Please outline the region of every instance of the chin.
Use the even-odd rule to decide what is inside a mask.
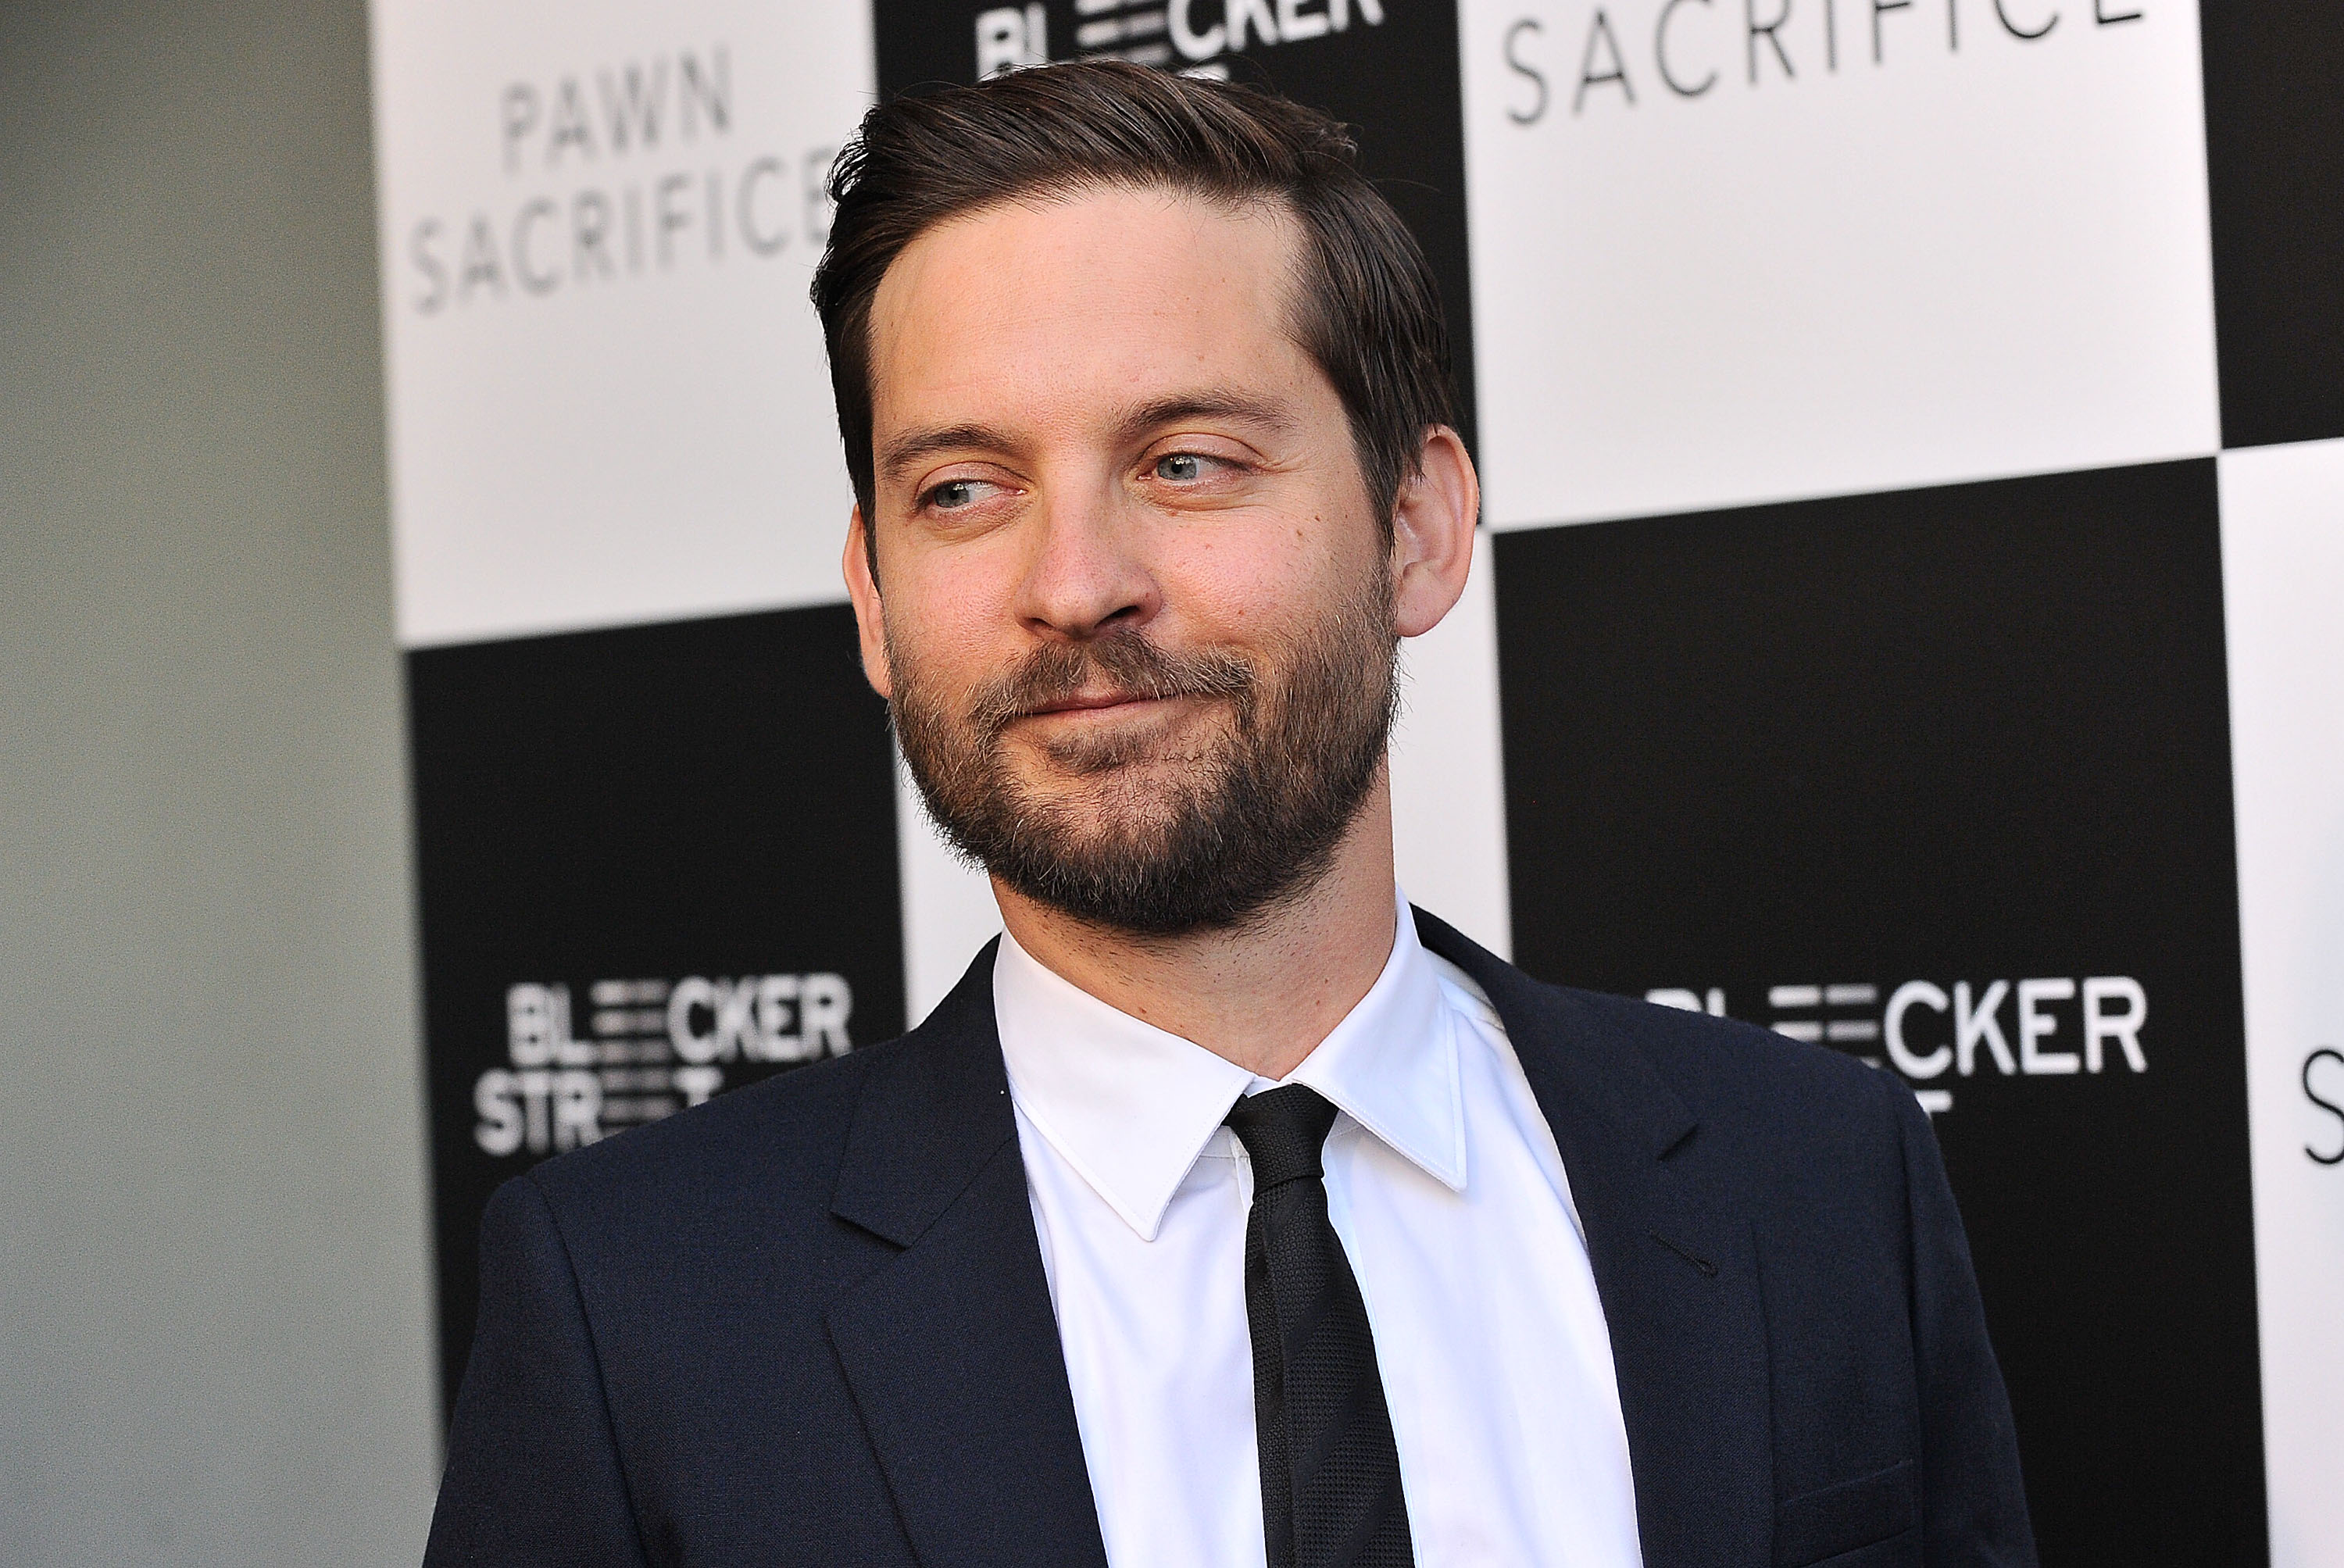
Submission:
[[[1143,737],[1101,737],[1077,744],[1035,748],[1021,758],[1015,771],[1017,786],[1034,800],[1054,800],[1193,784],[1212,776],[1230,741],[1228,736],[1177,733]]]
[[[1053,817],[1068,837],[1086,849],[1122,841],[1137,841],[1159,833],[1174,815],[1174,803],[1194,794],[1199,770],[1195,758],[1127,764],[1093,773],[1037,782],[1023,791],[1027,805]]]
[[[1235,741],[1234,723],[1209,706],[1183,703],[1165,703],[1150,713],[1085,720],[1056,732],[1022,736],[1029,783],[1040,784],[1133,770],[1175,772],[1197,768]]]

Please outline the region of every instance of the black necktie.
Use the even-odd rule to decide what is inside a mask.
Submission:
[[[1394,1438],[1361,1294],[1329,1218],[1321,1165],[1321,1148],[1337,1114],[1334,1107],[1306,1086],[1290,1085],[1241,1099],[1225,1119],[1248,1152],[1255,1184],[1247,1232],[1245,1282],[1254,1364],[1258,1441],[1269,1568],[1410,1568],[1414,1562]]]

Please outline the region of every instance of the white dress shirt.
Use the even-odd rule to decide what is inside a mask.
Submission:
[[[1422,1568],[1538,1564],[1640,1568],[1632,1481],[1607,1329],[1558,1148],[1490,1002],[1465,974],[1422,948],[1403,899],[1391,955],[1372,989],[1285,1081],[1309,1085],[1340,1110],[1324,1152],[1330,1215],[1363,1292],[1394,1431],[1417,1561]],[[1114,1568],[1213,1568],[1265,1562],[1244,1270],[1250,1163],[1221,1119],[1239,1097],[1276,1086],[1196,1045],[1126,1015],[1058,977],[1005,936],[995,966],[995,1001],[1031,1198],[1108,1559]]]

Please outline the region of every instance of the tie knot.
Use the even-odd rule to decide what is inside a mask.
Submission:
[[[1239,1099],[1225,1119],[1247,1150],[1253,1167],[1255,1192],[1258,1193],[1297,1179],[1322,1175],[1321,1149],[1337,1115],[1336,1107],[1305,1085],[1289,1085]]]

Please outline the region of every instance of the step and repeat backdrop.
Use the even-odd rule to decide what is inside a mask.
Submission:
[[[399,0],[372,23],[399,611],[410,694],[444,1378],[452,1391],[470,1345],[477,1217],[493,1186],[537,1160],[899,1031],[942,996],[995,924],[987,890],[932,836],[861,674],[837,562],[850,501],[807,284],[826,233],[828,167],[874,95],[1096,54],[1268,83],[1355,123],[1368,166],[1421,237],[1442,284],[1488,505],[1472,591],[1449,623],[1405,650],[1409,698],[1393,762],[1402,876],[1410,895],[1541,976],[1756,1021],[1901,1074],[1931,1114],[1960,1196],[2015,1406],[2046,1563],[2344,1564],[2344,143],[2333,108],[2344,18],[2135,0],[879,0],[875,7],[721,0],[472,5]]]

